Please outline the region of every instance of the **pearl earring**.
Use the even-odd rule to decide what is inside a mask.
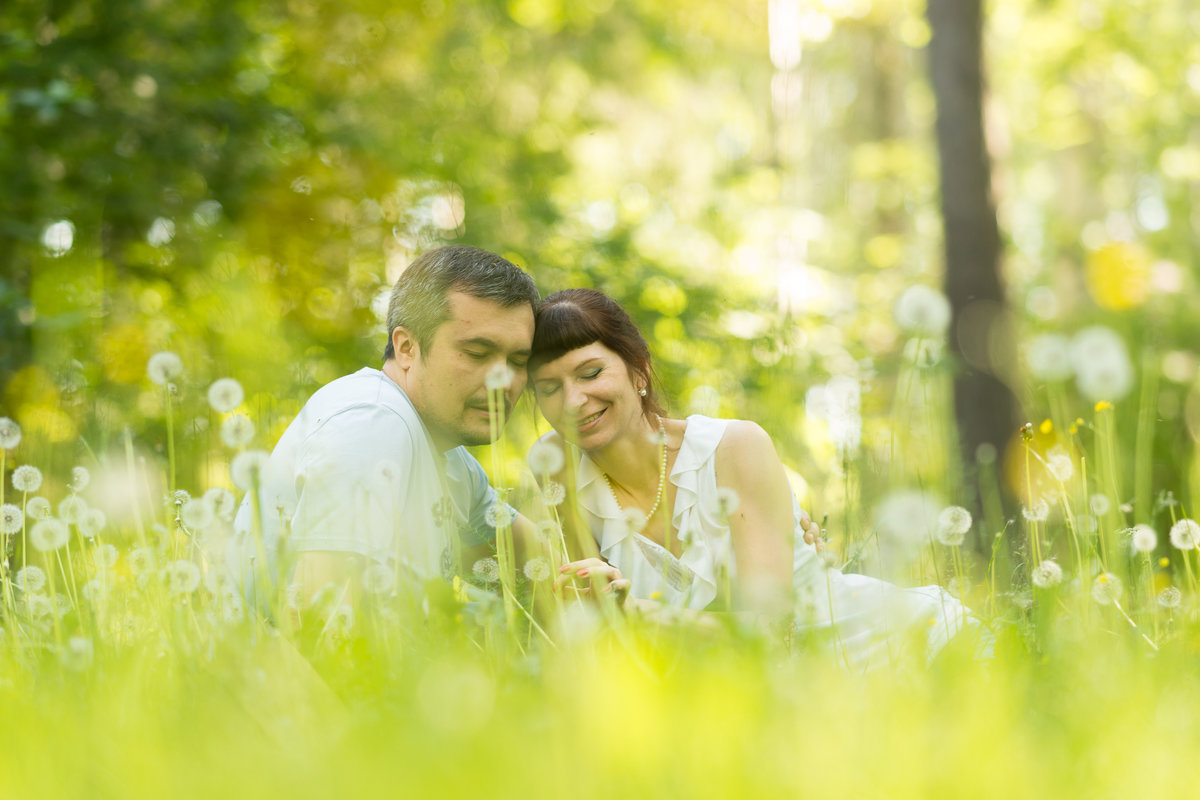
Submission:
[[[638,390],[638,392],[639,396],[644,397],[647,395],[647,390],[646,388],[642,388]]]

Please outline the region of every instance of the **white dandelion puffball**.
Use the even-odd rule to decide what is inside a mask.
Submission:
[[[7,503],[0,507],[0,533],[5,534],[14,534],[20,532],[24,523],[24,514],[20,507],[16,505]]]
[[[47,577],[44,571],[40,568],[36,566],[27,566],[17,572],[14,578],[14,583],[22,592],[30,594],[40,592],[46,585]]]
[[[164,578],[168,591],[173,595],[179,596],[190,594],[196,590],[200,585],[202,577],[200,569],[196,564],[188,560],[177,560],[167,564],[164,570]]]
[[[740,497],[734,489],[727,487],[718,487],[716,493],[716,497],[718,513],[722,518],[726,518],[737,510],[740,504]]]
[[[29,532],[30,544],[37,550],[41,552],[49,552],[57,550],[68,543],[70,536],[68,526],[58,519],[48,518],[37,522]]]
[[[1111,502],[1107,495],[1100,493],[1095,493],[1089,497],[1089,507],[1093,514],[1097,516],[1103,516],[1111,510]]]
[[[154,567],[155,559],[153,552],[146,548],[136,548],[129,553],[128,562],[131,573],[136,576],[146,574]]]
[[[35,467],[27,465],[18,466],[13,472],[12,477],[12,485],[17,491],[26,493],[35,491],[41,486],[43,479],[42,473]]]
[[[923,285],[915,285],[906,289],[896,301],[893,312],[896,323],[904,332],[923,337],[936,337],[944,334],[949,325],[951,317],[951,310],[949,302],[943,294],[937,290]]]
[[[255,425],[248,417],[242,414],[232,414],[222,422],[220,436],[223,443],[230,448],[237,448],[244,447],[252,441],[255,433]]]
[[[1063,451],[1059,451],[1050,453],[1046,462],[1046,468],[1055,479],[1061,483],[1067,482],[1074,475],[1074,465],[1070,456]]]
[[[535,536],[537,540],[543,543],[556,541],[560,534],[559,525],[554,520],[543,520],[536,525],[535,530]]]
[[[543,488],[542,493],[542,498],[545,503],[550,506],[557,506],[564,502],[566,495],[566,490],[563,484],[553,481],[548,481]]]
[[[393,569],[382,563],[373,563],[364,570],[361,579],[363,589],[366,593],[377,596],[381,596],[389,593],[395,585],[395,573]]]
[[[62,664],[67,668],[74,671],[84,671],[92,665],[94,658],[94,646],[91,639],[81,636],[72,636],[66,643],[61,654]]]
[[[1143,524],[1139,524],[1132,529],[1131,538],[1131,546],[1134,551],[1141,553],[1151,553],[1156,549],[1158,540],[1157,534],[1154,529],[1147,525]]]
[[[474,576],[483,581],[488,583],[492,583],[497,581],[499,577],[499,570],[498,561],[493,557],[488,557],[475,562],[472,569]]]
[[[29,518],[33,520],[39,520],[48,518],[52,513],[52,508],[48,500],[42,497],[34,497],[29,499],[25,506],[25,511]]]
[[[191,500],[191,496],[189,492],[180,488],[166,499],[167,504],[173,503],[179,506],[183,505]]]
[[[74,606],[71,598],[64,593],[54,594],[52,602],[54,607],[54,611],[57,616],[61,618],[71,611]]]
[[[1176,522],[1170,529],[1169,536],[1172,545],[1176,548],[1182,550],[1189,550],[1197,548],[1200,543],[1200,525],[1188,518],[1183,518]]]
[[[85,537],[90,539],[100,534],[106,526],[107,522],[107,518],[105,514],[102,510],[95,508],[90,508],[84,512],[77,525],[80,533]]]
[[[1074,372],[1071,356],[1070,341],[1067,337],[1060,334],[1047,333],[1036,336],[1031,341],[1026,352],[1026,359],[1031,377],[1043,381],[1057,381],[1066,379],[1072,376]]]
[[[641,531],[645,528],[648,521],[645,513],[641,510],[637,508],[622,509],[621,516],[623,521],[627,529],[632,532],[636,533]]]
[[[210,405],[215,411],[222,413],[231,412],[243,403],[244,397],[244,391],[241,385],[235,378],[221,378],[214,382],[208,389],[207,398]]]
[[[183,363],[178,355],[169,351],[160,351],[150,357],[147,367],[147,373],[150,380],[157,385],[165,386],[183,372]]]
[[[947,546],[957,546],[962,544],[972,524],[972,516],[966,508],[959,506],[948,506],[939,513],[937,521],[936,540],[940,543]]]
[[[1048,518],[1050,509],[1048,503],[1043,499],[1038,498],[1031,506],[1022,507],[1022,515],[1027,521],[1034,522],[1040,522],[1044,521]]]
[[[204,498],[190,500],[180,508],[180,521],[186,529],[196,532],[205,530],[211,526],[215,520],[215,516],[209,503]]]
[[[39,593],[32,593],[26,600],[27,607],[33,617],[39,619],[49,616],[54,610],[54,605],[50,599],[46,595]]]
[[[485,521],[488,526],[494,528],[504,528],[511,524],[515,517],[515,511],[505,503],[497,501],[491,504],[485,512]]]
[[[76,495],[72,495],[63,499],[58,506],[58,517],[64,522],[68,524],[78,524],[88,510],[88,505],[83,499]]]
[[[0,417],[0,449],[9,450],[13,449],[20,443],[22,436],[20,427],[15,421],[8,417]]]
[[[1097,576],[1093,583],[1091,593],[1094,600],[1101,605],[1109,605],[1117,603],[1121,599],[1123,592],[1123,585],[1119,577],[1111,573],[1104,572]]]
[[[100,572],[96,577],[88,581],[82,588],[81,592],[84,598],[93,605],[97,605],[107,599],[110,589],[109,579],[106,573]]]
[[[515,377],[515,373],[511,367],[506,363],[498,363],[491,368],[485,377],[485,385],[488,390],[495,391],[499,391],[507,389],[511,386]]]
[[[1134,373],[1124,340],[1112,329],[1102,326],[1093,326],[1079,331],[1072,340],[1071,353],[1075,368],[1077,388],[1084,397],[1092,401],[1115,401],[1124,397],[1133,387]]]
[[[562,448],[555,444],[544,439],[538,441],[530,448],[527,459],[530,468],[536,475],[549,475],[558,473],[564,466],[565,458]]]
[[[536,557],[526,562],[524,566],[523,571],[527,579],[534,582],[541,582],[547,580],[551,574],[551,569],[548,561],[543,557]]]
[[[227,519],[232,516],[235,510],[235,499],[232,493],[227,489],[218,487],[214,487],[206,491],[202,498],[209,504],[217,518]]]
[[[1052,588],[1060,584],[1063,578],[1063,572],[1061,567],[1052,559],[1047,559],[1038,564],[1031,573],[1031,580],[1035,586],[1042,589],[1047,589]]]
[[[1163,607],[1169,609],[1176,609],[1181,605],[1182,599],[1182,593],[1178,588],[1171,586],[1165,588],[1158,594],[1157,599],[1158,604]]]
[[[896,556],[912,557],[921,550],[938,529],[938,516],[943,506],[932,496],[924,492],[909,489],[895,491],[887,495],[876,508],[873,515],[876,522],[878,540],[881,546],[890,551],[889,560]]]
[[[90,482],[90,473],[84,466],[75,466],[72,471],[72,477],[68,487],[75,492],[82,492]]]
[[[97,568],[104,570],[111,569],[117,562],[119,558],[119,551],[113,544],[102,544],[93,553],[93,561]]]
[[[240,489],[248,491],[252,489],[256,483],[261,482],[263,473],[266,469],[270,456],[265,450],[247,450],[235,455],[231,465],[231,476],[234,483]]]

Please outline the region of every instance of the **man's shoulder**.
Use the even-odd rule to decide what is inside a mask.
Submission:
[[[417,420],[417,414],[411,403],[401,389],[379,370],[366,367],[360,370],[332,381],[319,389],[310,397],[304,408],[305,414],[315,423],[338,415],[351,414],[368,414],[378,411],[391,413],[408,420]]]

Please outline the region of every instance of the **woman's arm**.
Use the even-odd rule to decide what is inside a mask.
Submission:
[[[734,608],[767,614],[787,613],[791,611],[794,527],[795,523],[792,494],[785,471],[768,434],[758,424],[748,421],[731,421],[716,451],[716,478],[719,487],[732,489],[737,495],[737,505],[728,514],[732,545],[737,566],[737,582],[734,588]]]

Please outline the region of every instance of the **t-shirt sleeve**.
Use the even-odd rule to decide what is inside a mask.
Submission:
[[[462,482],[464,494],[469,498],[469,510],[467,516],[467,525],[462,529],[460,538],[463,545],[470,547],[494,540],[495,536],[495,526],[488,518],[488,510],[499,501],[499,495],[489,482],[486,474],[479,462],[472,456],[464,452],[457,469],[448,470],[448,478]],[[515,518],[516,512],[510,505],[504,504],[509,519]]]
[[[394,537],[404,518],[415,452],[412,435],[403,419],[383,406],[364,405],[341,411],[319,425],[304,441],[295,471],[296,505],[291,524],[290,540],[295,551],[331,551],[355,553],[382,561],[391,554]]]

